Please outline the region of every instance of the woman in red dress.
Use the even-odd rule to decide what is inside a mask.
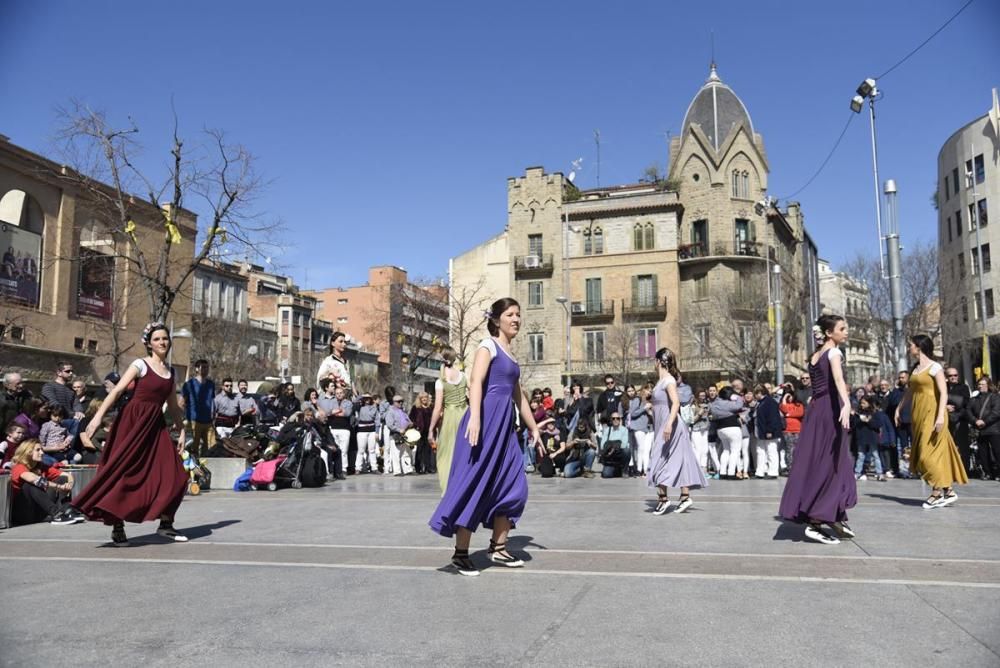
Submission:
[[[141,336],[149,356],[134,361],[101,405],[85,432],[91,438],[105,414],[134,381],[133,395],[118,415],[102,453],[96,477],[73,502],[74,506],[90,519],[113,525],[112,539],[115,546],[129,545],[124,528],[124,521],[137,523],[159,518],[158,534],[174,541],[184,542],[188,539],[173,528],[174,515],[183,498],[188,479],[179,457],[184,441],[183,416],[177,403],[173,369],[165,363],[171,344],[168,328],[162,323],[150,323]],[[180,434],[177,447],[172,441],[163,416],[164,401],[168,407],[173,424]]]

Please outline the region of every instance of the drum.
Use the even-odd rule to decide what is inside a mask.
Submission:
[[[421,435],[418,430],[413,428],[408,428],[404,433],[404,438],[407,443],[411,444],[415,444],[421,440]]]

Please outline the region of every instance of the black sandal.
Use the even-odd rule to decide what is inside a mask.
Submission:
[[[466,576],[478,576],[480,572],[473,563],[469,556],[469,549],[460,549],[456,548],[451,560],[451,565],[456,569],[459,574]]]
[[[125,532],[124,524],[114,524],[112,532],[112,539],[114,547],[128,547],[130,543]]]
[[[488,553],[489,558],[491,562],[510,568],[516,568],[523,567],[524,563],[523,561],[512,556],[506,549],[506,542],[498,543],[490,538],[490,547]]]
[[[669,507],[669,499],[667,493],[658,493],[658,502],[653,512],[654,515],[661,515],[666,513]]]

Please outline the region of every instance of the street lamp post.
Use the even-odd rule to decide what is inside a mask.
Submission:
[[[192,332],[186,328],[182,328],[175,330],[173,317],[171,318],[169,331],[170,339],[170,347],[168,351],[168,366],[172,366],[173,343],[175,339],[189,339],[193,338]]]
[[[883,235],[881,212],[881,193],[879,176],[874,103],[881,95],[874,78],[867,78],[858,87],[850,105],[852,111],[859,114],[867,98],[869,105],[875,200],[876,221],[878,238],[881,276],[889,281],[892,316],[894,325],[893,340],[897,371],[902,371],[907,368],[902,329],[902,294],[898,226],[894,221],[887,235]],[[895,182],[890,180],[886,185],[886,194],[892,193],[893,217],[895,217]],[[884,240],[886,245],[885,249],[881,246]]]
[[[776,263],[773,267],[774,283],[775,281],[773,296],[775,327],[775,347],[776,361],[775,384],[780,385],[783,381],[784,356],[783,349],[783,331],[781,297],[781,266]]]
[[[555,301],[563,307],[565,314],[565,354],[566,356],[564,380],[563,386],[566,387],[570,385],[571,381],[571,343],[570,339],[571,313],[568,304],[568,298],[565,296],[558,296]]]

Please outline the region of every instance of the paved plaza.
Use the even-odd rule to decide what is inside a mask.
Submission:
[[[475,559],[484,569],[480,578],[466,578],[446,571],[451,545],[425,526],[438,498],[436,478],[358,476],[322,489],[240,493],[216,490],[185,500],[176,523],[193,538],[188,544],[167,544],[154,535],[155,523],[130,527],[131,548],[108,547],[108,529],[96,524],[21,527],[0,532],[0,664],[15,666],[361,665],[366,666],[594,665],[775,666],[998,666],[1000,657],[1000,483],[975,481],[959,490],[960,502],[950,508],[924,512],[918,504],[927,491],[919,481],[859,482],[860,502],[850,516],[859,538],[833,547],[802,541],[800,527],[778,523],[775,516],[783,481],[720,481],[696,495],[696,506],[684,515],[652,516],[652,498],[641,480],[531,479],[529,505],[511,546],[528,560],[522,571],[487,566],[485,531],[474,536]]]

